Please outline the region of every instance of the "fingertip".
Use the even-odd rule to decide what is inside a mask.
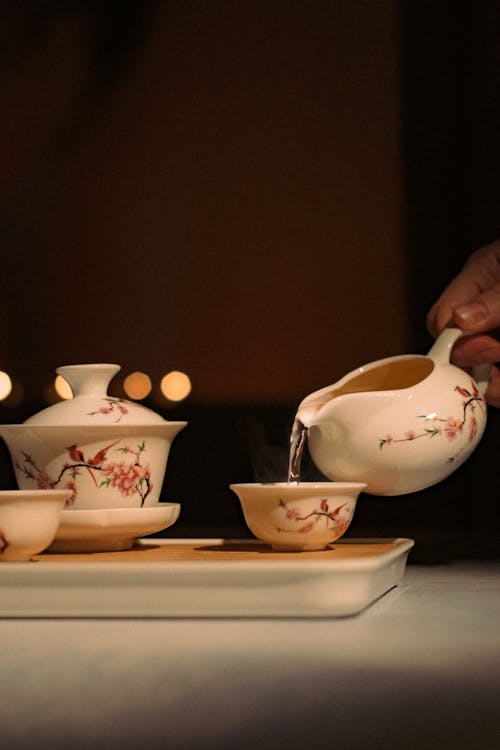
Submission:
[[[465,330],[479,330],[487,324],[488,315],[488,311],[484,304],[480,302],[474,302],[462,305],[455,308],[453,316],[457,325]]]
[[[426,325],[429,332],[432,336],[436,337],[448,326],[453,322],[453,310],[449,307],[439,307],[435,305],[429,311],[426,320]]]
[[[435,318],[433,313],[432,310],[427,314],[426,319],[426,328],[429,333],[434,337],[436,337]]]

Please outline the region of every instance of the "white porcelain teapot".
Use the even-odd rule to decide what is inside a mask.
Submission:
[[[365,492],[376,495],[400,495],[421,490],[446,478],[464,462],[476,447],[485,429],[487,412],[484,396],[488,382],[489,366],[480,366],[473,371],[473,376],[450,363],[450,353],[455,342],[463,333],[459,328],[447,328],[438,338],[427,355],[404,355],[379,360],[358,368],[334,384],[308,395],[299,405],[291,439],[291,457],[306,434],[310,456],[318,468],[331,480],[366,482]]]

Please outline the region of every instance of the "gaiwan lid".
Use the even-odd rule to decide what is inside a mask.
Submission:
[[[63,366],[56,369],[56,373],[62,376],[71,387],[73,398],[49,406],[26,420],[24,424],[43,425],[110,425],[115,424],[144,425],[166,423],[162,417],[143,405],[107,394],[108,385],[121,368],[115,364],[83,364]]]

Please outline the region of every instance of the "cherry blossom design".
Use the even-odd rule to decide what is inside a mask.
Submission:
[[[324,497],[320,502],[319,508],[312,511],[303,516],[297,507],[290,508],[281,498],[278,505],[286,511],[286,519],[299,522],[305,522],[296,529],[299,533],[306,534],[310,532],[323,520],[328,528],[343,532],[348,526],[350,522],[348,518],[339,519],[339,513],[348,503],[343,503],[335,508],[334,510],[330,510],[328,500]],[[278,531],[284,531],[286,530],[278,527]]]
[[[106,415],[110,414],[116,417],[113,421],[113,423],[118,423],[128,412],[128,410],[123,399],[119,398],[106,397],[102,399],[105,403],[98,409],[88,413],[89,416],[94,416],[97,414]]]
[[[424,422],[422,431],[408,430],[403,437],[395,438],[392,434],[388,434],[378,442],[380,450],[387,446],[395,443],[410,442],[422,438],[434,438],[438,436],[444,436],[452,443],[465,433],[468,427],[467,440],[470,444],[477,436],[478,424],[475,412],[477,407],[484,411],[484,400],[473,381],[471,381],[471,390],[457,385],[454,389],[462,398],[462,414],[460,418],[449,416],[445,418],[441,417],[436,413],[432,413],[424,415],[418,415]],[[447,462],[452,462],[461,453],[465,445],[452,456],[447,458]]]
[[[101,487],[112,487],[117,488],[122,496],[130,496],[137,492],[141,500],[141,507],[152,488],[151,477],[151,472],[149,464],[145,465],[141,465],[140,460],[140,454],[145,451],[145,441],[135,450],[125,446],[116,450],[124,455],[128,454],[133,456],[132,461],[128,463],[124,460],[117,462],[105,463],[102,468],[105,478],[99,485]]]
[[[71,507],[77,498],[79,477],[85,472],[89,474],[96,487],[100,489],[112,488],[117,489],[122,497],[129,497],[135,494],[139,497],[141,508],[153,488],[150,465],[142,460],[146,450],[145,440],[134,448],[127,446],[116,447],[121,441],[115,441],[114,443],[104,446],[92,458],[86,458],[82,450],[76,445],[71,445],[66,449],[71,460],[63,465],[58,476],[54,479],[38,466],[36,460],[25,451],[21,451],[24,460],[15,462],[16,467],[27,479],[35,481],[39,489],[49,489],[59,487],[70,490],[71,494],[65,503],[65,507]],[[115,461],[108,459],[109,451],[121,454],[121,460]]]

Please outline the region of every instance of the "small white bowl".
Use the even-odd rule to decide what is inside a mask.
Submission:
[[[343,535],[351,523],[359,494],[367,485],[363,483],[353,482],[309,482],[291,483],[281,482],[279,483],[258,483],[232,484],[230,488],[239,498],[246,523],[252,533],[259,539],[270,545],[273,550],[291,552],[321,550],[337,540]]]
[[[29,561],[33,555],[40,553],[48,547],[54,539],[59,527],[62,510],[66,500],[71,493],[67,490],[14,490],[10,491],[0,491],[0,562],[20,562]]]
[[[38,425],[34,424],[0,425],[0,435],[5,441],[11,457],[17,484],[20,489],[69,489],[67,508],[78,510],[98,510],[114,508],[139,508],[158,505],[172,440],[186,423],[162,421],[164,423],[141,425],[114,424],[108,425]]]

